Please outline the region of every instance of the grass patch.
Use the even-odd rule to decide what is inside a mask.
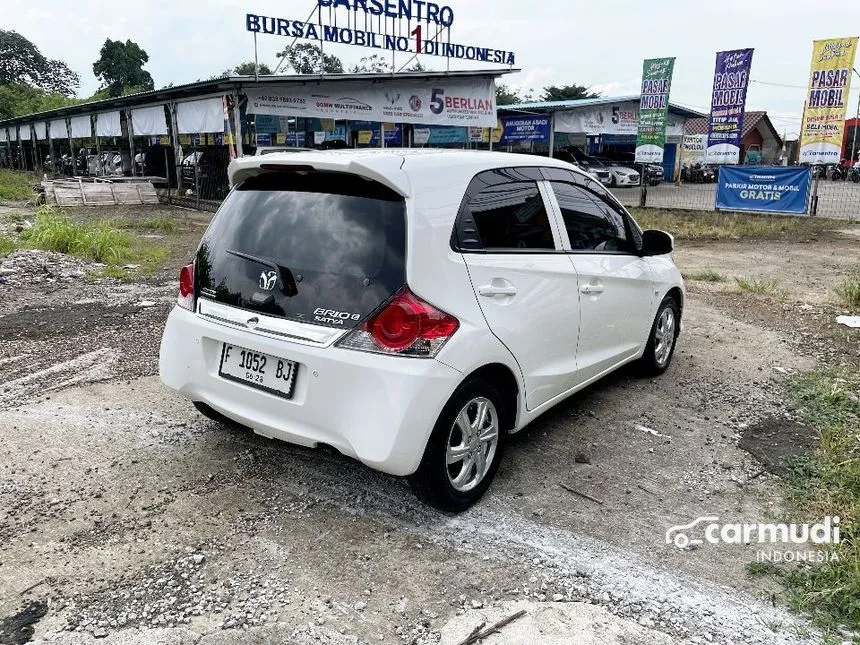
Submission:
[[[18,244],[16,240],[11,237],[7,235],[0,235],[0,257],[4,257],[10,253],[18,248]]]
[[[22,232],[21,239],[28,245],[38,249],[73,255],[100,262],[119,263],[131,245],[131,235],[113,226],[110,222],[102,221],[87,223],[75,222],[56,209],[42,206],[38,209],[35,223],[32,228]]]
[[[152,246],[149,241],[135,236],[119,228],[110,220],[83,222],[74,221],[58,209],[43,206],[38,209],[33,227],[22,232],[21,241],[28,247],[68,254],[111,265],[95,272],[106,277],[135,277],[156,272],[164,265],[169,252],[167,248]],[[126,271],[120,267],[127,264],[139,264],[139,269]]]
[[[715,270],[709,268],[698,272],[688,277],[692,280],[697,281],[716,283],[722,283],[727,281],[727,277],[723,274]]]
[[[784,238],[788,239],[805,238],[827,230],[844,228],[851,225],[844,221],[820,218],[784,216],[761,214],[736,214],[700,211],[694,212],[662,209],[634,208],[630,211],[644,229],[659,229],[670,233],[680,240],[730,240],[763,238],[768,239]]]
[[[35,197],[34,187],[38,182],[35,174],[27,172],[18,171],[9,169],[0,169],[0,199],[16,201],[30,200]]]
[[[175,219],[167,217],[149,217],[144,219],[124,220],[118,224],[124,228],[161,232],[167,234],[172,234],[177,233],[180,227],[178,223]]]
[[[854,308],[860,308],[860,271],[856,271],[853,275],[845,280],[837,286],[834,290],[837,296],[848,306]]]
[[[848,627],[855,630],[860,629],[860,492],[860,372],[846,369],[816,370],[787,380],[786,387],[790,399],[805,421],[820,432],[820,441],[812,454],[795,462],[787,482],[787,500],[789,509],[802,521],[818,521],[825,516],[840,517],[841,543],[834,548],[840,560],[788,570],[771,566],[749,566],[748,571],[757,574],[773,574],[784,584],[789,604],[797,611],[810,614],[817,624],[829,629]]]
[[[768,278],[761,279],[741,277],[735,277],[735,281],[741,292],[762,295],[770,295],[779,293],[779,280]]]

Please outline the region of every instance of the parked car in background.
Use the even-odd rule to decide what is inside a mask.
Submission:
[[[483,496],[495,475],[509,436],[560,402],[623,365],[636,361],[644,374],[664,373],[673,357],[684,305],[684,284],[671,256],[674,239],[661,231],[642,231],[618,200],[589,175],[560,160],[506,153],[390,149],[253,156],[232,161],[229,173],[233,188],[213,219],[193,259],[180,273],[178,302],[168,318],[160,349],[159,372],[163,383],[190,399],[201,413],[216,420],[230,419],[264,436],[312,447],[326,445],[383,472],[408,478],[421,500],[448,511],[462,511]]]
[[[181,162],[181,185],[190,195],[198,191],[200,197],[206,199],[223,199],[229,191],[227,168],[230,161],[229,153],[225,147],[211,147],[191,152]]]

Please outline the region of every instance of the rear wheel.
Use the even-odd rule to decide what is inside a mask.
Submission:
[[[673,296],[666,296],[660,306],[652,326],[645,352],[639,362],[640,368],[644,375],[659,375],[666,371],[674,354],[677,338],[680,328],[680,307]]]
[[[476,379],[461,385],[445,406],[434,427],[418,470],[408,480],[419,498],[426,503],[444,511],[460,512],[474,504],[488,489],[498,469],[505,438],[504,422],[506,414],[503,397],[493,384],[483,379]]]

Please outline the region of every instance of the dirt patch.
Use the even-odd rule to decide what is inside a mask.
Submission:
[[[801,423],[785,419],[768,419],[746,429],[741,436],[739,447],[745,450],[755,457],[768,472],[783,477],[789,475],[792,460],[808,454],[819,438],[815,430]]]

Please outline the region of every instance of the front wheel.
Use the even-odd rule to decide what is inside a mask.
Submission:
[[[461,512],[473,505],[488,489],[498,469],[505,438],[504,420],[506,413],[505,403],[497,388],[485,379],[475,379],[461,385],[445,406],[434,427],[418,470],[409,477],[410,484],[420,499],[433,507],[450,512]]]
[[[639,362],[640,368],[644,375],[652,376],[662,374],[668,368],[674,353],[677,338],[680,328],[680,308],[674,297],[666,296],[660,306],[651,329],[645,352]]]

